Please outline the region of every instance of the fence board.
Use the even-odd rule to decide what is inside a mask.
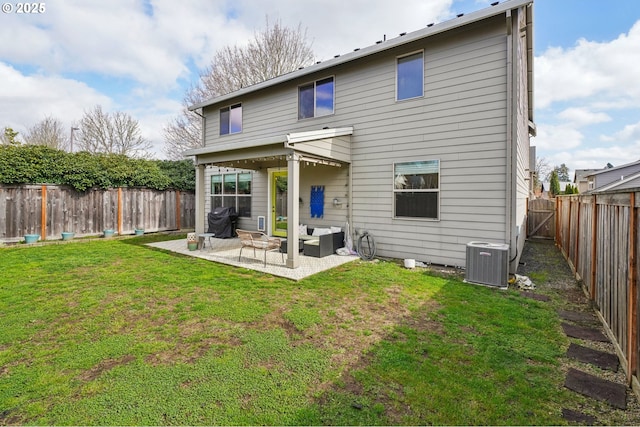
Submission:
[[[640,348],[640,320],[638,316],[639,297],[636,288],[640,263],[636,254],[640,238],[637,228],[640,212],[637,192],[617,193],[577,196],[560,196],[557,201],[558,231],[556,237],[556,242],[588,292],[607,327],[613,336],[619,355],[623,358],[629,381],[634,377],[636,382],[640,371],[638,364]]]
[[[43,227],[42,220],[44,215],[46,234],[45,239],[59,239],[63,231],[75,232],[77,237],[100,234],[107,228],[118,230],[118,217],[122,218],[120,228],[122,234],[133,234],[136,227],[143,228],[148,232],[175,230],[182,228],[188,229],[195,227],[195,194],[191,192],[181,192],[174,190],[161,191],[144,188],[121,188],[121,206],[119,206],[118,189],[97,189],[79,193],[68,186],[46,185],[46,196],[45,215],[42,214],[42,201],[43,185],[20,185],[18,186],[0,186],[0,239],[10,241],[21,240],[25,234],[40,234]]]

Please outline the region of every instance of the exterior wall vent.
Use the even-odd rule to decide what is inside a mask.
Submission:
[[[490,286],[506,289],[508,285],[509,245],[484,242],[469,242],[466,247],[466,265],[465,282]]]

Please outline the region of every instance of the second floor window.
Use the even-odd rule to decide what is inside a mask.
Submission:
[[[220,135],[225,135],[229,134],[238,133],[242,131],[242,104],[238,104],[227,107],[220,109]]]
[[[422,97],[424,93],[424,67],[423,52],[416,53],[397,58],[397,100],[401,100]]]
[[[298,108],[298,118],[303,119],[312,117],[316,117],[333,114],[334,110],[334,78],[331,77],[313,82],[299,87]]]

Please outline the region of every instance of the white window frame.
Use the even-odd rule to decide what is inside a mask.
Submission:
[[[395,81],[395,96],[396,102],[400,102],[422,98],[424,97],[425,93],[425,53],[424,49],[397,56],[395,62],[395,70],[396,74]],[[422,77],[421,94],[417,96],[406,98],[399,99],[398,95],[398,81],[399,75],[398,70],[399,60],[418,54],[422,54]]]
[[[329,116],[335,114],[335,102],[336,80],[335,75],[330,75],[325,77],[311,81],[305,83],[298,86],[297,91],[297,108],[298,120],[305,120],[320,117],[324,117]],[[332,99],[332,107],[331,112],[326,114],[318,115],[317,110],[317,83],[331,78],[333,82]],[[300,115],[300,89],[309,85],[313,84],[313,116],[301,118]]]
[[[393,219],[411,220],[424,221],[437,222],[441,220],[441,160],[439,159],[431,158],[429,159],[423,159],[398,162],[393,162],[392,167],[392,187],[393,199],[392,208],[393,210],[392,215]],[[431,162],[436,160],[438,163],[437,171],[438,177],[438,186],[434,189],[396,189],[396,165],[419,162]],[[437,193],[437,218],[412,216],[396,216],[396,194],[401,193],[417,193],[415,192],[426,193]]]
[[[253,191],[254,177],[252,171],[236,171],[234,172],[223,172],[215,173],[210,176],[210,191],[211,211],[214,211],[214,197],[220,197],[222,203],[222,207],[227,207],[225,204],[225,197],[235,197],[235,205],[234,207],[239,216],[243,218],[251,218],[253,214],[253,208],[252,204],[253,198]],[[239,175],[249,175],[250,188],[251,190],[249,194],[242,194],[238,193],[239,183]],[[247,216],[241,215],[239,208],[239,198],[248,198],[251,208],[251,215]],[[225,193],[224,186],[225,181],[224,178],[228,175],[235,175],[235,193]],[[218,194],[214,193],[214,177],[220,177],[221,189],[221,193]]]

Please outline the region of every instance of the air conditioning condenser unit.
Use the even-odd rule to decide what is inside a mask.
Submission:
[[[466,265],[465,282],[497,287],[504,288],[508,288],[509,250],[510,245],[484,242],[468,242],[466,248]]]

